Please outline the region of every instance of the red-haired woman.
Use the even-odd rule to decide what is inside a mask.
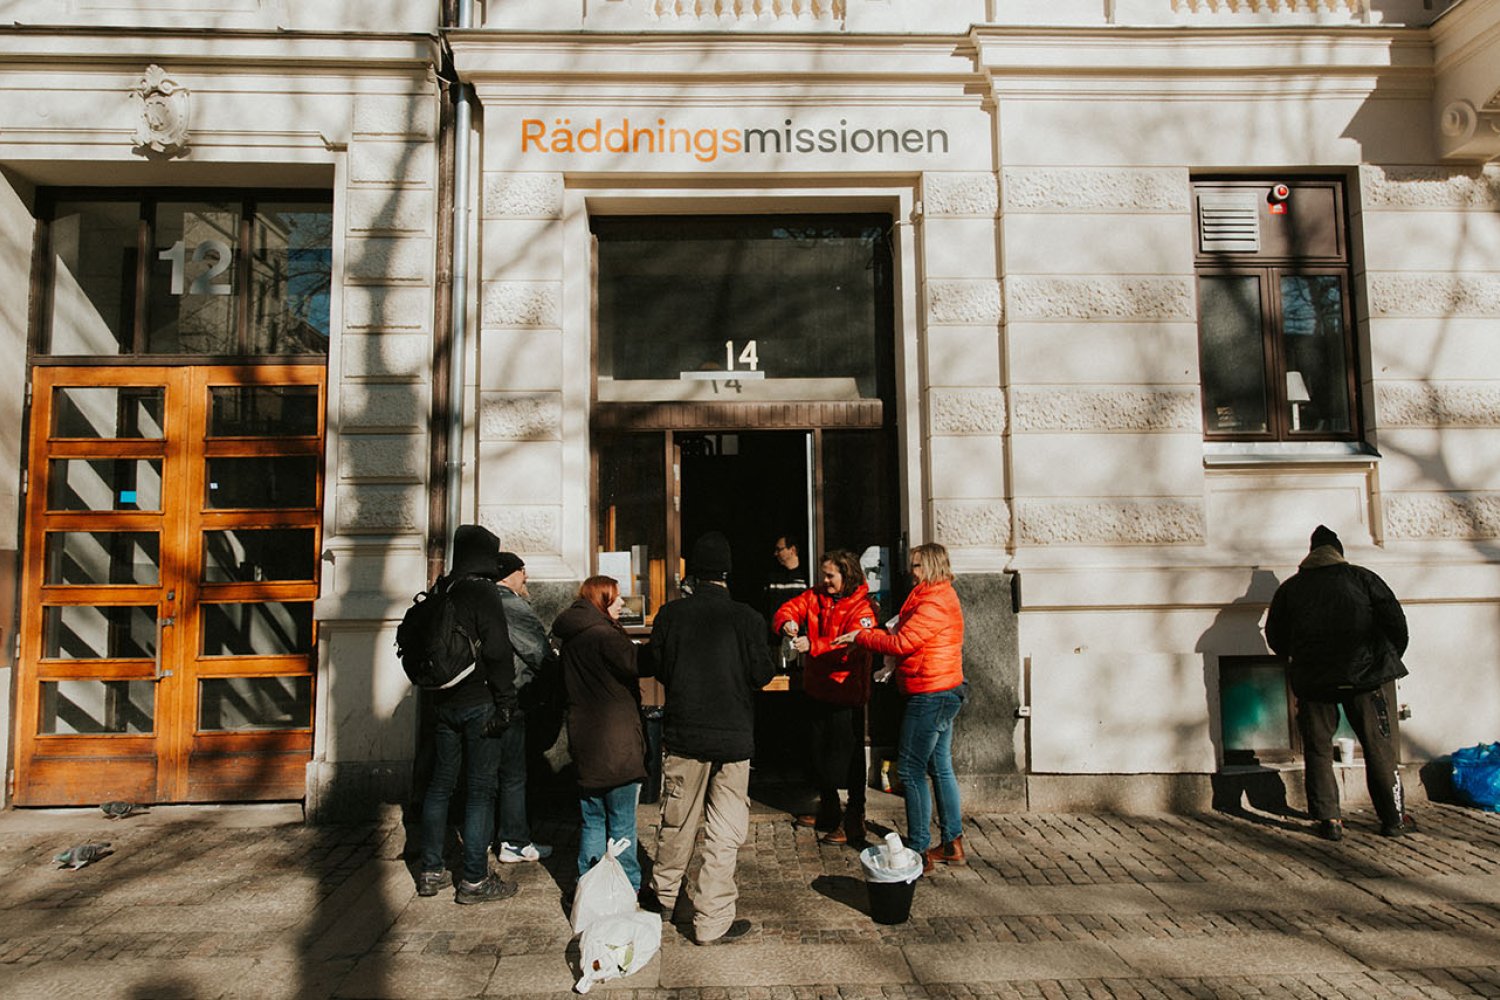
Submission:
[[[808,740],[807,760],[809,774],[821,797],[817,814],[799,815],[796,822],[825,831],[824,842],[860,846],[865,842],[865,705],[870,695],[871,655],[865,650],[850,646],[834,646],[833,639],[846,632],[875,626],[876,620],[859,558],[847,550],[834,550],[820,558],[820,583],[783,604],[773,616],[772,629],[792,638],[797,651],[807,654],[803,674]],[[838,788],[848,787],[848,808],[841,808]]]
[[[641,717],[637,648],[617,622],[624,603],[616,579],[595,575],[582,582],[576,602],[559,614],[551,632],[560,645],[561,669],[568,703],[566,721],[571,756],[577,768],[581,817],[578,869],[580,876],[604,856],[608,841],[625,837],[633,846],[618,858],[633,886],[639,891],[641,874],[637,851],[636,806],[646,771],[646,741]]]

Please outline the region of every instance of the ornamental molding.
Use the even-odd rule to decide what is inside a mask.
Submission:
[[[1006,293],[1010,319],[1015,320],[1195,320],[1194,290],[1191,279],[1172,277],[1125,277],[1119,278],[1018,276],[1008,279]]]
[[[1186,213],[1189,209],[1189,179],[1186,171],[1173,169],[1029,168],[1010,168],[1003,171],[1003,200],[1006,211],[1106,213]]]
[[[650,18],[662,20],[682,20],[731,23],[739,22],[806,23],[842,28],[846,19],[846,0],[639,0]]]
[[[1276,13],[1343,14],[1360,20],[1364,20],[1366,0],[1172,0],[1171,7],[1174,12],[1190,14],[1272,14]]]
[[[1039,545],[1064,544],[1201,544],[1206,539],[1205,514],[1201,503],[1163,500],[1136,500],[1072,502],[1026,500],[1018,502],[1018,530],[1021,543]]]
[[[1016,431],[1164,431],[1197,430],[1201,427],[1197,392],[1184,390],[1014,388],[1014,426]]]
[[[1500,537],[1500,493],[1453,493],[1436,495],[1406,494],[1386,494],[1384,512],[1385,536],[1394,539],[1472,539]]]
[[[1491,164],[1486,166],[1460,167],[1388,165],[1383,166],[1365,165],[1360,172],[1362,198],[1366,209],[1462,210],[1500,211],[1500,165]]]
[[[1385,428],[1500,427],[1500,383],[1451,383],[1403,384],[1381,383],[1376,388],[1378,425]]]
[[[154,154],[170,158],[187,155],[189,142],[189,93],[187,88],[170,78],[159,65],[149,65],[131,95],[139,104],[138,110],[139,118],[133,138],[135,153],[148,156]]]

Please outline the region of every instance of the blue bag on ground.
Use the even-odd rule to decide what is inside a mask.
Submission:
[[[1452,777],[1453,786],[1460,799],[1468,804],[1493,812],[1500,812],[1500,743],[1478,745],[1457,750],[1451,755]]]

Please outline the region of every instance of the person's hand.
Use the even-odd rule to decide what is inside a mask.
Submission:
[[[884,665],[874,671],[872,675],[872,680],[877,683],[883,683],[889,680],[895,669],[895,662],[888,660]]]
[[[800,653],[805,653],[809,651],[810,647],[810,640],[806,637],[796,637],[792,644],[793,648]]]
[[[859,634],[859,630],[855,630],[838,636],[832,640],[832,644],[836,646],[845,646],[852,645]]]
[[[783,625],[782,630],[784,635],[796,637],[799,633],[799,624],[795,621],[788,621]]]

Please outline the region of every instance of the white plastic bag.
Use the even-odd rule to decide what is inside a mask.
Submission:
[[[644,967],[660,949],[662,930],[662,919],[660,915],[638,910],[632,913],[601,917],[588,925],[581,937],[581,977],[575,985],[576,992],[586,994],[594,983],[630,975]]]
[[[618,855],[635,848],[635,842],[626,837],[608,842],[606,854],[580,878],[575,891],[571,914],[571,922],[574,933],[583,933],[596,919],[622,914],[631,914],[637,910],[636,893],[618,860]]]

